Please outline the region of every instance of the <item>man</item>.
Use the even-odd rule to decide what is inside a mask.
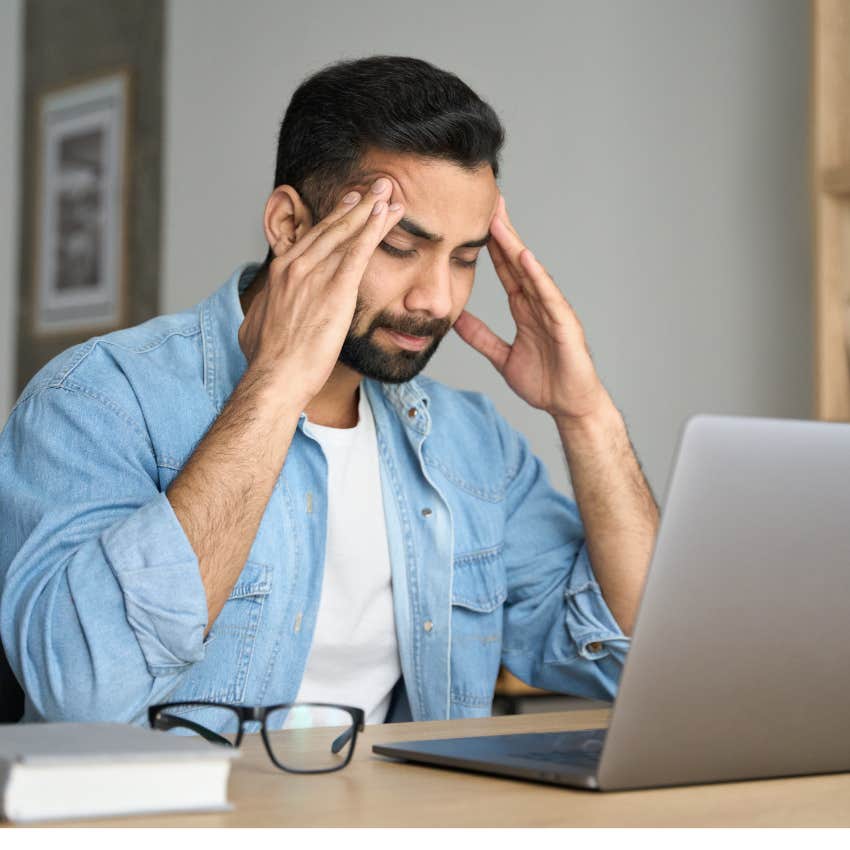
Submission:
[[[503,130],[493,111],[456,77],[417,59],[377,57],[335,65],[307,80],[295,93],[281,125],[274,190],[265,207],[266,262],[241,267],[217,293],[191,310],[88,341],[53,360],[25,388],[0,439],[0,631],[12,667],[26,693],[26,719],[143,721],[147,705],[168,699],[258,704],[311,700],[362,706],[369,721],[487,715],[500,662],[535,686],[605,698],[615,693],[657,526],[657,510],[629,442],[624,423],[594,371],[579,322],[558,288],[513,229],[496,183]],[[417,377],[450,328],[490,360],[522,400],[553,415],[563,444],[579,507],[551,488],[540,462],[483,396]],[[510,345],[464,309],[473,285],[475,263],[486,246],[505,289],[518,332]]]

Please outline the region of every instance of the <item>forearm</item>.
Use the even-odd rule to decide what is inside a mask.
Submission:
[[[154,668],[157,674],[151,673],[151,662],[166,660],[173,645],[169,637],[163,636],[168,645],[148,643],[146,656],[125,610],[127,599],[102,546],[102,538],[93,538],[45,575],[38,576],[38,593],[31,590],[34,582],[16,578],[6,590],[8,621],[4,623],[3,637],[10,662],[30,701],[30,718],[45,721],[101,721],[135,723],[143,721],[145,707],[153,702],[164,701],[180,681],[180,674],[187,666],[176,664],[172,671]]]
[[[624,420],[608,397],[600,413],[577,421],[555,418],[569,468],[577,503],[585,529],[590,560],[608,606],[625,634],[632,631],[658,527],[658,508],[631,445]]]
[[[207,600],[208,614],[207,633],[219,614],[243,568],[273,489],[285,461],[303,405],[296,393],[285,393],[281,388],[286,385],[281,374],[248,369],[218,417],[167,492],[167,497],[196,554]]]

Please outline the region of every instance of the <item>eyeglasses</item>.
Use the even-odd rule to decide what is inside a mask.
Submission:
[[[348,764],[353,754],[358,730],[363,732],[365,717],[363,709],[340,705],[317,703],[296,703],[267,706],[242,706],[211,702],[173,702],[150,706],[147,718],[152,729],[179,730],[178,734],[194,734],[215,743],[239,748],[248,724],[257,724],[270,759],[281,770],[296,773],[320,773],[340,770]],[[280,730],[284,733],[272,737],[267,733]]]

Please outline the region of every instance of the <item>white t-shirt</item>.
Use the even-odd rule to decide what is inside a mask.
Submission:
[[[361,385],[358,409],[360,419],[354,428],[344,429],[317,425],[306,420],[305,430],[321,444],[328,463],[328,518],[326,552],[320,603],[312,644],[297,701],[331,702],[364,708],[368,723],[384,722],[393,688],[401,674],[393,608],[390,563],[383,507],[377,439],[373,415],[366,394]]]

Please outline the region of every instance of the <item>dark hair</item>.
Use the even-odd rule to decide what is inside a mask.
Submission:
[[[335,63],[307,78],[294,93],[280,126],[274,186],[290,185],[296,188],[316,221],[331,211],[334,189],[355,177],[363,154],[370,148],[447,160],[471,170],[488,163],[497,177],[499,169],[499,153],[504,141],[504,130],[494,110],[457,76],[420,59],[397,56],[378,56]],[[270,250],[265,264],[274,257]]]

